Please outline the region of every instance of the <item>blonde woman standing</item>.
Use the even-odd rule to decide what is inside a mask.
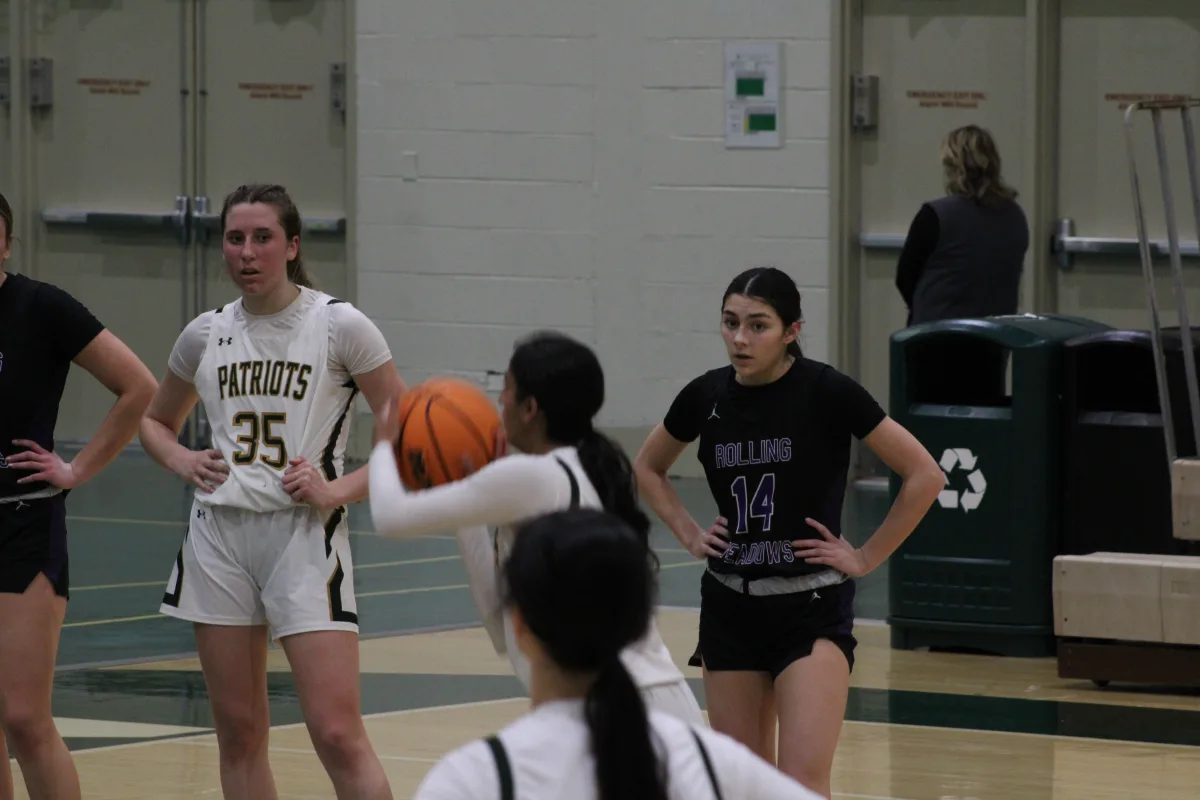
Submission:
[[[1003,180],[998,149],[989,131],[971,125],[952,130],[941,144],[941,159],[945,175],[946,196],[924,203],[913,220],[897,268],[896,284],[909,309],[909,325],[950,318],[970,318],[1016,313],[1024,260],[1029,244],[1029,230],[1025,214],[1016,201],[1017,192]]]
[[[977,318],[1018,313],[1021,276],[1030,236],[1026,215],[1016,201],[1017,193],[1002,177],[1001,160],[995,141],[987,130],[971,125],[952,130],[942,142],[941,153],[946,195],[922,204],[911,225],[897,268],[896,285],[908,308],[908,326],[948,319]],[[961,351],[953,340],[939,354],[938,359],[955,364],[961,403],[990,403],[1006,393],[1007,352],[996,345],[963,341]]]

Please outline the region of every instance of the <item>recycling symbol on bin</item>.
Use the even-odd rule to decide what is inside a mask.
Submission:
[[[976,468],[977,458],[968,448],[946,448],[938,464],[946,474],[946,486],[951,486],[951,478],[956,468],[968,472],[967,478],[970,488],[961,492],[951,488],[943,489],[938,496],[938,502],[944,508],[952,508],[961,507],[966,513],[978,508],[983,498],[986,487],[986,481],[981,470]]]

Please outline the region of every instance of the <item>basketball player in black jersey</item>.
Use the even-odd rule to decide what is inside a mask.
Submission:
[[[833,758],[844,712],[856,642],[852,632],[855,579],[878,567],[910,534],[944,486],[944,476],[933,457],[855,381],[831,367],[804,357],[799,349],[800,297],[792,278],[776,268],[754,268],[736,277],[724,294],[721,326],[731,365],[709,371],[687,384],[644,444],[635,463],[642,495],[691,554],[709,560],[702,580],[699,646],[692,665],[702,665],[711,726],[737,739],[805,785],[828,796]],[[859,550],[840,537],[840,519],[849,468],[851,437],[860,439],[905,481],[899,497],[881,527]],[[720,514],[707,531],[691,518],[665,475],[688,442],[698,439],[700,460]],[[776,719],[779,727],[779,758],[775,759]]]
[[[13,798],[12,778],[5,739],[10,743],[31,798],[80,798],[79,782],[71,757],[52,719],[51,700],[56,651],[69,593],[65,499],[69,490],[91,479],[107,465],[132,438],[157,386],[148,368],[80,303],[58,287],[3,270],[12,245],[13,212],[7,200],[0,194],[0,506],[0,734],[0,800]],[[65,382],[72,363],[79,365],[118,397],[113,407],[92,440],[68,462],[54,452],[54,431]]]

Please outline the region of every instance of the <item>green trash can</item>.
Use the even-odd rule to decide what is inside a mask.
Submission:
[[[924,323],[895,333],[890,342],[890,414],[922,443],[939,462],[947,477],[945,488],[914,532],[889,560],[889,619],[893,649],[931,647],[1017,656],[1054,655],[1051,583],[1053,558],[1058,554],[1060,478],[1060,392],[1063,341],[1110,326],[1081,318],[1028,314]],[[889,477],[893,503],[901,486],[898,476]],[[1011,361],[1011,396],[1006,389],[1006,369]]]

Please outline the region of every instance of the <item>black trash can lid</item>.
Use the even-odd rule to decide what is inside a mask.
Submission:
[[[1063,347],[1076,350],[1094,347],[1117,346],[1135,346],[1149,349],[1153,346],[1151,330],[1140,330],[1111,329],[1087,333],[1064,342]],[[1176,351],[1181,349],[1183,340],[1181,327],[1176,326],[1162,328],[1163,347],[1167,350]],[[1200,329],[1193,327],[1191,332],[1194,346],[1200,349]]]
[[[905,344],[947,336],[971,338],[991,341],[1012,349],[1025,348],[1066,341],[1083,335],[1113,329],[1104,323],[1072,316],[1043,314],[1020,314],[977,318],[951,319],[919,324],[894,333],[891,338],[893,342]]]

